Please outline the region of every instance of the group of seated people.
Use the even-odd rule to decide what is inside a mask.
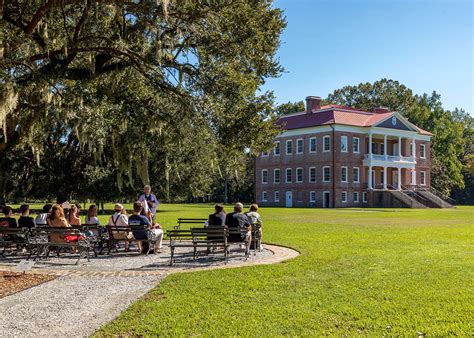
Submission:
[[[225,226],[231,228],[235,228],[246,229],[245,237],[243,237],[237,233],[229,235],[229,240],[233,242],[237,242],[241,241],[250,242],[251,236],[251,229],[252,225],[257,227],[261,239],[262,233],[262,225],[263,225],[261,217],[258,212],[258,204],[251,204],[249,211],[243,214],[243,204],[239,202],[234,205],[234,212],[227,214],[226,215],[223,204],[215,204],[215,212],[209,216],[207,226]],[[261,251],[262,247],[259,248]]]

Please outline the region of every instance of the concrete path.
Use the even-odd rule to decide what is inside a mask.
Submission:
[[[115,318],[133,302],[158,285],[161,280],[171,273],[211,269],[232,268],[264,264],[275,264],[296,257],[299,253],[291,249],[267,244],[263,251],[245,260],[241,252],[233,250],[228,264],[224,264],[219,254],[199,257],[195,262],[189,252],[182,252],[178,258],[175,266],[169,267],[169,249],[165,248],[161,254],[148,256],[133,254],[121,254],[96,258],[74,266],[75,257],[54,258],[44,262],[39,262],[27,273],[37,273],[52,274],[60,276],[54,280],[0,299],[0,337],[25,336],[89,336],[102,326]],[[0,270],[12,270],[18,262],[18,258],[0,261]]]

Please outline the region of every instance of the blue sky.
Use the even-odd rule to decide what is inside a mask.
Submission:
[[[263,89],[274,91],[278,103],[303,100],[308,95],[326,96],[335,89],[364,82],[373,82],[384,77],[397,80],[419,94],[430,93],[435,90],[440,94],[445,109],[463,108],[474,116],[473,103],[474,90],[473,83],[474,74],[473,63],[473,0],[408,0],[404,1],[372,0],[275,0],[275,6],[284,9],[288,25],[281,38],[282,44],[278,53],[278,58],[286,71],[281,77],[268,80]]]

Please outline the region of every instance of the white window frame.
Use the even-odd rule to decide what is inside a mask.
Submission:
[[[279,184],[281,181],[281,172],[279,168],[275,168],[274,170],[273,183],[275,184]],[[278,172],[278,177],[279,179],[277,183],[276,179],[276,172]]]
[[[296,172],[295,174],[296,178],[295,182],[298,183],[303,183],[304,179],[304,174],[303,169],[302,167],[298,167],[296,168]],[[301,172],[301,180],[299,180],[298,173]]]
[[[326,135],[324,136],[323,137],[323,152],[330,152],[331,148],[330,137],[330,135]],[[326,143],[326,139],[330,140],[328,142],[329,147],[327,150],[325,147]]]
[[[329,166],[323,166],[323,174],[322,181],[325,183],[331,182],[331,167]],[[329,180],[325,180],[325,170],[328,169],[329,171]]]
[[[292,168],[286,168],[285,171],[285,183],[292,183],[292,180],[288,181],[288,172],[290,172],[291,180],[292,178]]]
[[[386,149],[385,150],[385,145],[384,143],[380,143],[380,147],[379,145],[380,151],[380,155],[385,155]]]
[[[352,140],[352,147],[353,153],[360,153],[360,138],[358,137],[353,137]],[[354,150],[354,145],[357,144],[357,150]],[[357,143],[354,141],[357,140]]]
[[[308,182],[311,183],[316,183],[317,177],[317,172],[316,167],[310,167],[308,171]],[[311,180],[311,175],[312,177],[311,172],[313,169],[314,171],[314,181]]]
[[[267,151],[263,151],[261,155],[261,157],[268,157],[269,156],[269,152]]]
[[[274,191],[274,202],[280,202],[280,196],[279,191]]]
[[[346,166],[341,166],[341,183],[348,183],[348,167]],[[345,180],[343,180],[343,172],[345,168]]]
[[[280,141],[276,141],[274,146],[273,153],[274,156],[280,156],[281,152],[281,143]],[[277,148],[277,144],[278,146],[278,153],[276,152]]]
[[[310,203],[315,203],[316,201],[316,191],[310,191]]]
[[[420,158],[422,159],[426,159],[426,145],[424,144],[420,144]]]
[[[348,151],[348,137],[346,135],[342,135],[341,138],[340,151],[343,153],[347,153]],[[343,148],[343,144],[345,144],[345,151]]]
[[[267,202],[268,200],[267,191],[262,191],[262,202]]]
[[[422,186],[426,186],[426,171],[420,171],[420,185]]]
[[[353,202],[354,204],[358,204],[359,202],[359,192],[353,192]]]
[[[264,184],[268,184],[268,170],[266,169],[262,169],[261,172],[261,183]],[[266,173],[266,182],[264,179],[264,173]]]
[[[293,150],[292,144],[292,140],[286,140],[285,145],[285,155],[291,155],[293,154],[292,150]],[[290,150],[292,151],[288,152],[288,144],[291,144]]]
[[[296,141],[296,154],[303,154],[304,150],[304,139],[302,138],[298,138]],[[299,150],[299,144],[301,141],[301,153]]]
[[[367,192],[364,191],[362,194],[362,197],[363,203],[367,203],[368,201],[368,197]]]
[[[360,168],[358,167],[353,167],[353,183],[360,183]],[[357,171],[357,180],[355,179],[356,177],[354,174],[355,170]]]
[[[347,202],[347,191],[342,191],[341,194],[341,203],[346,204]]]
[[[317,138],[315,137],[310,137],[309,140],[309,153],[316,153],[317,151]],[[311,149],[312,141],[314,141],[314,150]]]

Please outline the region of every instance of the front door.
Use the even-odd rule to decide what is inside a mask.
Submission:
[[[286,206],[287,208],[291,208],[292,206],[292,193],[291,191],[287,191],[286,194]]]
[[[398,189],[398,170],[392,170],[392,185],[394,189]]]
[[[330,206],[330,192],[323,192],[323,208],[329,208]]]

